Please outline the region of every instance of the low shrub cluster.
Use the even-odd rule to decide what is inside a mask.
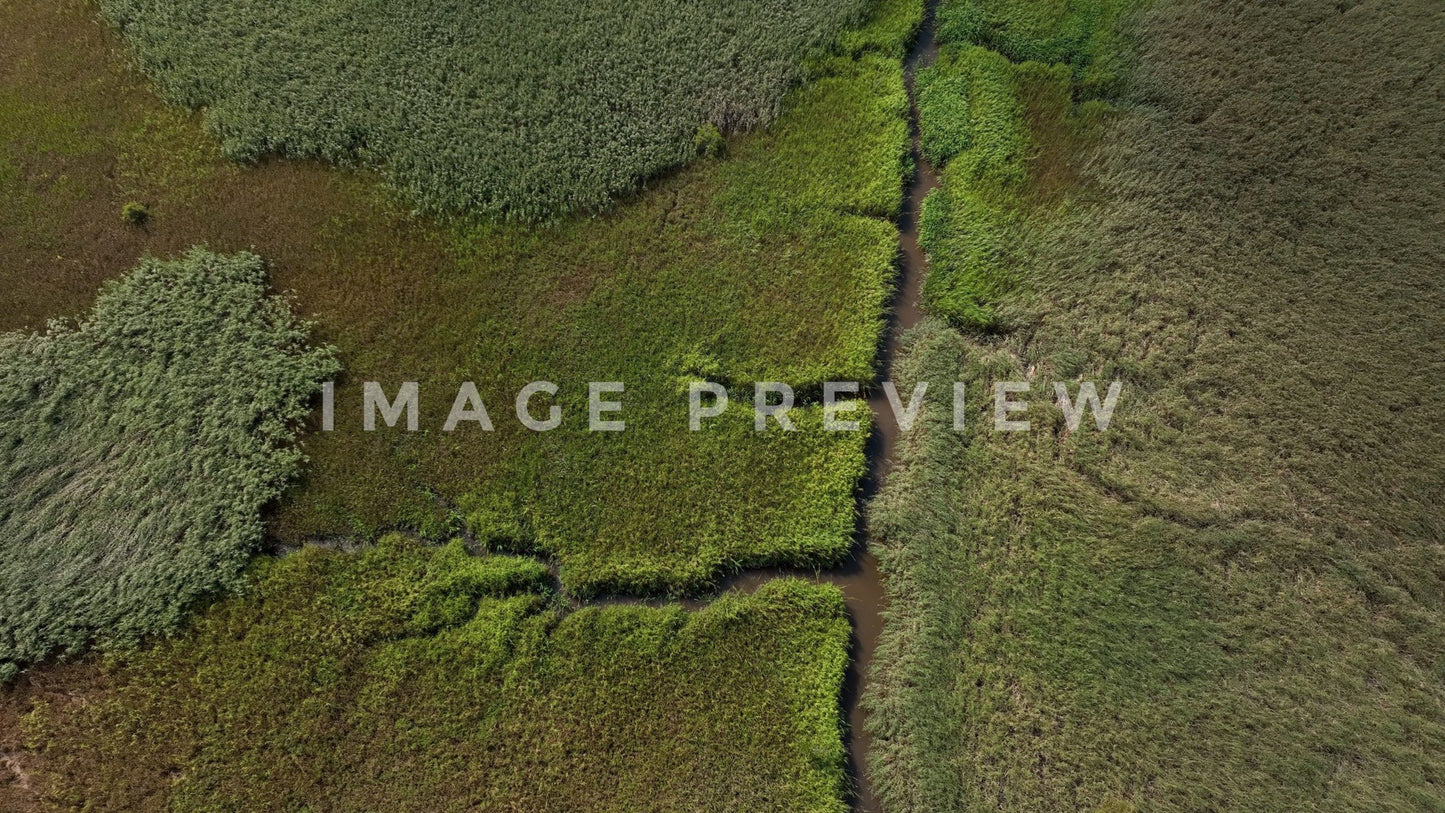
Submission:
[[[202,596],[232,586],[262,535],[261,510],[297,471],[300,455],[290,444],[320,380],[336,371],[329,350],[307,348],[308,326],[295,321],[285,300],[267,295],[263,263],[255,255],[216,255],[198,249],[175,261],[148,260],[101,292],[90,315],[77,326],[56,322],[44,334],[0,333],[0,477],[6,484],[0,504],[0,679],[11,677],[20,666],[57,653],[75,653],[94,643],[109,647],[175,628],[187,608]]]
[[[311,547],[278,560],[259,559],[250,574],[253,587],[199,617],[186,634],[114,660],[105,687],[81,703],[43,702],[27,718],[28,737],[44,753],[44,770],[33,777],[54,804],[124,811],[343,810],[713,811],[718,810],[842,812],[844,775],[838,700],[847,660],[849,625],[839,591],[794,580],[772,581],[751,595],[728,594],[695,614],[673,607],[615,606],[564,612],[545,593],[545,570],[529,560],[470,556],[459,543],[433,549],[393,536],[354,556]]]
[[[585,6],[554,0],[523,5],[433,0],[396,4],[328,0],[300,5],[272,0],[239,0],[218,6],[205,0],[104,0],[100,4],[170,102],[202,110],[228,157],[248,161],[273,154],[382,166],[393,184],[421,209],[437,212],[466,210],[526,220],[550,219],[578,209],[596,209],[650,176],[691,159],[699,124],[730,133],[771,121],[809,53],[828,46],[845,26],[859,21],[870,5],[864,0],[732,0],[680,6],[658,0]]]

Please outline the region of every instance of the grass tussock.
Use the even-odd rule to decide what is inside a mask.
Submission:
[[[1078,147],[1090,139],[1110,108],[1104,100],[1120,92],[1120,73],[1129,59],[1122,27],[1139,2],[1003,3],[962,0],[941,3],[938,12],[939,57],[917,73],[921,149],[931,163],[942,170],[940,184],[923,206],[920,241],[931,262],[923,294],[930,311],[964,329],[988,333],[1016,328],[1002,306],[1018,280],[1008,246],[1017,238],[1015,226],[1029,209],[1058,202],[1059,195],[1077,184]]]
[[[430,549],[394,536],[355,556],[309,548],[280,560],[258,560],[247,594],[222,602],[181,636],[116,660],[103,687],[80,703],[40,702],[25,721],[30,741],[44,752],[45,768],[33,778],[54,805],[98,810],[177,811],[314,809],[431,811],[451,809],[641,811],[842,811],[843,760],[837,707],[850,628],[837,590],[793,580],[772,581],[753,595],[727,595],[700,612],[625,605],[563,613],[543,593],[546,571],[529,560],[469,556],[459,543]]]
[[[917,81],[921,147],[929,161],[942,169],[940,186],[923,202],[919,239],[931,262],[923,291],[930,311],[965,326],[986,331],[1001,327],[997,304],[1016,282],[1005,253],[1012,226],[1023,208],[1036,136],[1029,120],[1026,93],[1045,94],[1052,109],[1072,115],[1068,73],[1064,65],[1051,69],[1037,63],[1015,64],[996,52],[980,47],[956,48],[944,45],[934,63],[919,71]]]
[[[262,537],[261,511],[297,473],[301,457],[292,442],[320,381],[336,371],[330,351],[307,347],[309,327],[293,318],[288,301],[267,295],[264,266],[256,255],[216,255],[198,249],[175,261],[148,260],[102,292],[88,318],[75,325],[57,321],[44,334],[0,333],[0,471],[6,484],[0,505],[0,676],[9,679],[21,665],[58,653],[75,653],[92,644],[113,646],[174,629],[189,606],[208,593],[232,586]]]
[[[1420,810],[1441,808],[1445,697],[1439,653],[1445,652],[1445,560],[1441,556],[1444,437],[1433,414],[1442,375],[1441,201],[1429,192],[1445,183],[1433,146],[1443,137],[1434,54],[1445,30],[1439,5],[1409,0],[1357,5],[1294,0],[1285,4],[1162,2],[1139,18],[1140,69],[1120,110],[1104,122],[1074,189],[1028,205],[1015,216],[1002,253],[1018,275],[996,305],[1013,329],[985,335],[934,322],[916,333],[898,366],[900,379],[965,380],[975,394],[967,432],[953,432],[947,403],[928,407],[871,515],[893,601],[873,697],[875,786],[892,810]],[[1109,432],[1069,431],[1052,401],[1052,380],[1122,380],[1124,395]],[[996,380],[1034,380],[1031,434],[994,434],[988,386]],[[1036,192],[1048,154],[1031,152],[1023,201]]]

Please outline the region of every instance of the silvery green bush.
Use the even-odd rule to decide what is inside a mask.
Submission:
[[[253,254],[217,255],[196,248],[178,261],[145,260],[132,273],[102,290],[90,315],[78,324],[52,323],[44,334],[0,333],[0,474],[6,486],[0,497],[0,679],[8,679],[24,664],[55,654],[127,644],[145,635],[173,629],[197,598],[231,587],[262,536],[261,510],[296,472],[302,457],[291,441],[321,380],[337,369],[330,350],[308,347],[308,326],[294,319],[286,300],[266,294],[263,262]]]

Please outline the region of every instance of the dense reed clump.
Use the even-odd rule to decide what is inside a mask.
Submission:
[[[46,758],[34,779],[56,803],[114,810],[484,810],[695,811],[724,809],[824,813],[845,811],[838,697],[847,661],[849,624],[837,589],[793,580],[772,581],[751,595],[727,595],[695,614],[674,607],[612,606],[565,612],[547,597],[545,568],[531,560],[469,556],[459,542],[432,549],[393,535],[356,555],[309,548],[281,559],[258,559],[251,589],[198,617],[185,634],[119,658],[84,703],[42,701],[28,717],[28,735]]]
[[[176,261],[145,260],[127,277],[104,288],[88,318],[76,325],[54,322],[44,334],[0,334],[0,476],[7,484],[0,501],[0,677],[11,677],[20,666],[56,653],[75,653],[93,644],[111,647],[175,628],[187,608],[201,596],[231,586],[262,534],[260,511],[296,472],[301,455],[289,445],[319,381],[336,370],[329,351],[307,347],[308,326],[293,319],[287,301],[267,295],[263,262],[252,254],[220,256],[197,249]]]
[[[978,43],[1017,62],[1033,62],[1068,65],[1084,97],[1093,97],[1110,94],[1120,89],[1121,78],[1129,62],[1131,52],[1123,38],[1121,20],[1141,5],[1140,0],[941,0],[938,11],[938,37],[941,42]]]
[[[740,0],[680,5],[657,1],[606,4],[425,2],[361,4],[332,0],[299,4],[265,0],[212,3],[199,0],[104,0],[100,5],[133,48],[137,59],[168,100],[205,113],[227,156],[244,162],[275,154],[378,166],[417,207],[431,212],[473,211],[526,220],[550,219],[578,209],[598,209],[613,195],[634,189],[640,180],[692,158],[700,126],[734,132],[771,121],[809,53],[828,46],[845,25],[857,22],[870,6],[865,0]]]

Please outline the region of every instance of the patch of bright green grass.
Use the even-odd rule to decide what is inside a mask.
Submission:
[[[1038,63],[1014,64],[1000,54],[981,47],[943,47],[934,63],[918,71],[917,84],[921,144],[925,155],[941,172],[941,184],[923,203],[919,242],[928,253],[930,266],[924,289],[925,301],[932,312],[969,328],[998,330],[1001,318],[996,306],[1015,283],[1015,273],[1006,256],[1013,224],[1027,203],[1031,177],[1039,174],[1031,165],[1043,149],[1030,107],[1045,107],[1054,114],[1070,118],[1072,107],[1068,69],[1063,66],[1047,67]]]
[[[220,256],[197,250],[174,262],[149,260],[101,293],[90,316],[75,327],[56,321],[44,334],[0,333],[0,467],[7,485],[0,503],[0,679],[8,679],[20,666],[57,653],[75,654],[93,643],[114,647],[175,628],[186,610],[203,596],[230,587],[262,538],[261,511],[299,471],[300,455],[290,446],[321,380],[337,369],[329,352],[306,348],[308,326],[294,321],[286,301],[266,296],[263,263],[253,255]]]
[[[843,811],[843,761],[837,701],[845,668],[849,626],[838,590],[793,580],[773,581],[751,596],[727,595],[700,612],[626,605],[561,612],[542,593],[545,571],[528,560],[469,556],[459,543],[428,549],[395,537],[353,556],[310,548],[282,559],[258,561],[249,590],[198,618],[186,634],[113,661],[107,687],[81,704],[42,704],[27,720],[31,739],[46,757],[40,781],[54,801],[102,809],[196,811],[225,809],[711,811]]]
[[[913,42],[914,35],[922,20],[925,4],[911,0],[874,0],[870,7],[867,23],[859,27],[846,29],[839,34],[836,43],[836,50],[848,56],[857,56],[868,52],[877,53],[892,60],[902,60]]]
[[[1017,224],[1026,211],[1072,186],[1074,171],[1068,165],[1082,135],[1096,126],[1104,105],[1094,101],[1075,109],[1074,99],[1116,93],[1127,52],[1123,31],[1125,12],[1138,4],[1091,0],[1080,2],[993,3],[986,0],[949,0],[938,7],[938,59],[918,71],[916,83],[922,151],[942,171],[941,184],[923,204],[920,240],[931,261],[923,295],[931,311],[963,328],[987,332],[1008,329],[1010,317],[998,308],[1018,281],[1008,255]]]

